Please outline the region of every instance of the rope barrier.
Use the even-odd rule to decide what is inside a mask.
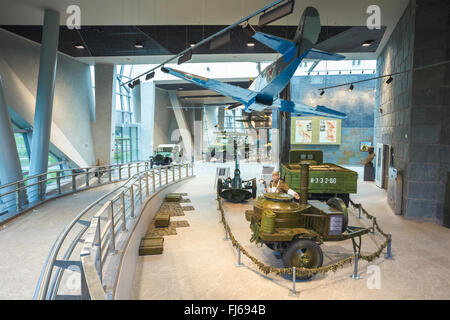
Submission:
[[[287,274],[291,276],[293,272],[292,268],[278,268],[267,265],[260,261],[241,246],[234,236],[226,219],[219,194],[217,194],[218,208],[221,214],[221,220],[224,226],[226,232],[233,245],[237,249],[254,263],[259,269],[259,270],[265,274],[274,273],[278,275]],[[356,256],[354,253],[352,256],[345,258],[331,265],[311,269],[299,267],[295,269],[296,276],[313,276],[317,274],[325,274],[331,271],[335,272],[346,264],[352,262]],[[384,249],[386,248],[391,240],[390,236],[383,232],[376,221],[376,217],[371,215],[363,208],[361,204],[355,204],[351,199],[350,201],[351,205],[356,208],[360,207],[367,218],[374,221],[374,226],[386,240],[378,249],[378,250],[369,255],[362,255],[359,252],[359,258],[370,262],[379,257]],[[253,235],[252,239],[257,240]]]

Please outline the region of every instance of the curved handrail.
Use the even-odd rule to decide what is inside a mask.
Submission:
[[[104,195],[89,205],[74,218],[63,230],[58,237],[54,243],[44,264],[38,283],[34,296],[34,299],[45,299],[51,274],[55,260],[63,242],[74,225],[91,209],[101,201],[113,193],[117,191],[123,187],[127,183],[135,177],[133,176],[127,180],[124,184],[117,188]],[[45,279],[43,287],[42,285],[43,279]]]
[[[150,169],[150,160],[110,165],[67,169],[48,172],[36,175],[30,176],[24,179],[2,185],[0,185],[0,198],[8,211],[7,215],[0,217],[0,224],[5,223],[22,213],[41,204],[49,199],[55,198],[75,192],[110,183],[124,180],[132,176],[131,170],[139,172]],[[164,170],[172,165],[164,165],[154,169],[160,168]],[[86,180],[84,183],[79,178],[85,176]],[[92,178],[97,178],[96,182],[92,183]],[[175,165],[183,165],[186,163],[180,163]]]
[[[76,216],[61,232],[53,244],[44,264],[40,275],[33,299],[54,299],[58,289],[61,276],[61,269],[58,269],[56,278],[52,280],[52,275],[59,252],[72,228],[79,222],[81,218],[95,206],[99,204],[103,200],[118,192],[121,189],[127,189],[121,193],[123,193],[128,189],[127,185],[132,181],[131,186],[134,186],[137,182],[141,180],[144,175],[147,175],[147,181],[146,190],[148,187],[148,178],[151,172],[153,191],[155,191],[155,175],[161,179],[163,169],[168,175],[169,167],[173,169],[172,173],[175,173],[175,168],[178,168],[179,172],[179,178],[181,178],[181,172],[183,167],[186,167],[186,176],[189,176],[188,170],[191,166],[191,173],[193,176],[193,164],[189,163],[182,164],[168,165],[144,170],[130,177],[122,184],[118,187],[102,196],[94,202],[89,205]],[[75,248],[76,244],[79,240],[90,227],[85,226],[72,241],[62,259],[65,260],[69,258]],[[117,194],[109,200],[114,201],[119,195]],[[172,183],[176,180],[175,174],[172,177]],[[170,183],[169,182],[166,175],[166,183]],[[163,184],[159,184],[158,188],[162,187]],[[142,190],[140,190],[140,196],[142,196]],[[51,287],[50,285],[50,281],[52,281]]]

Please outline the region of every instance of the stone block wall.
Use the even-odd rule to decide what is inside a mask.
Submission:
[[[444,208],[445,189],[450,168],[450,136],[449,132],[450,114],[450,65],[443,65],[394,76],[394,81],[387,85],[384,78],[377,81],[376,92],[374,141],[390,145],[394,151],[394,167],[404,172],[403,201],[402,210],[405,217],[420,220],[431,221],[442,224],[445,215]],[[450,46],[449,1],[417,0],[409,4],[387,44],[377,60],[377,73],[381,75],[429,65],[450,59]]]

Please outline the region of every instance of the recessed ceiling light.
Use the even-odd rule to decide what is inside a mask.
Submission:
[[[368,47],[372,45],[375,41],[376,40],[367,40],[363,42],[362,46],[364,47]]]
[[[255,43],[247,43],[247,46],[250,47],[254,47],[255,45]]]
[[[73,46],[75,46],[75,48],[80,49],[84,49],[85,48],[83,44],[79,43],[77,43]]]
[[[196,44],[192,43],[191,42],[190,47],[194,47],[195,45]]]
[[[138,41],[135,43],[135,47],[138,48],[143,48],[144,46],[144,44],[140,41]]]
[[[179,87],[178,90],[183,90],[183,87]]]

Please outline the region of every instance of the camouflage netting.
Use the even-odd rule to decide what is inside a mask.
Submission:
[[[221,220],[228,234],[233,246],[240,249],[241,252],[246,256],[265,274],[274,273],[278,275],[287,274],[292,275],[293,269],[291,268],[278,268],[266,265],[252,255],[241,246],[234,236],[226,220],[220,196],[217,193],[217,197],[219,208],[218,208],[221,214]],[[296,276],[300,277],[307,276],[312,276],[318,274],[324,274],[330,271],[336,272],[338,269],[342,268],[345,264],[350,263],[355,259],[355,254],[330,265],[311,269],[296,267]],[[369,214],[360,204],[355,204],[351,199],[350,201],[351,205],[356,208],[362,207],[360,208],[367,218],[373,221],[374,227],[385,239],[385,242],[373,253],[369,255],[361,255],[359,252],[359,258],[370,262],[379,257],[384,249],[386,248],[390,240],[389,236],[380,229],[375,217]]]

